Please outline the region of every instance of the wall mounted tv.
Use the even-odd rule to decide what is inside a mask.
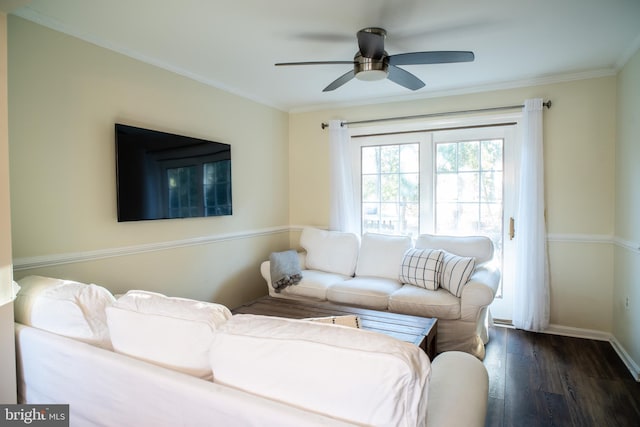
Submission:
[[[119,124],[115,124],[116,165],[117,187],[117,210],[119,222],[162,219],[232,215],[231,177],[231,152],[230,145],[211,141]]]

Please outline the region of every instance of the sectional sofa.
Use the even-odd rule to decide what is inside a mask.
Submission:
[[[21,288],[15,303],[19,404],[69,404],[71,426],[212,426],[340,426],[355,425],[394,426],[484,426],[488,391],[487,373],[481,362],[466,353],[452,352],[439,356],[432,363],[418,347],[381,334],[348,327],[311,321],[247,315],[232,315],[227,308],[219,304],[169,297],[152,292],[130,291],[117,299],[101,286],[29,275],[19,281]]]
[[[357,235],[306,227],[301,231],[299,253],[299,266],[302,278],[298,283],[279,289],[274,288],[271,275],[273,266],[270,261],[262,262],[260,269],[271,296],[284,298],[311,299],[433,318],[438,318],[437,347],[439,352],[456,350],[466,352],[483,360],[485,351],[484,346],[488,340],[489,306],[494,299],[500,280],[500,271],[494,263],[492,240],[482,236],[456,236],[420,235],[414,243],[410,237],[367,233],[360,240]]]

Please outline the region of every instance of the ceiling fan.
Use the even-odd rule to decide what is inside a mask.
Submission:
[[[343,85],[355,77],[361,80],[368,81],[381,80],[386,78],[410,90],[418,90],[426,85],[418,77],[397,66],[404,65],[435,64],[444,63],[469,62],[474,60],[474,53],[469,51],[441,51],[413,52],[393,55],[389,55],[384,49],[384,41],[387,33],[384,29],[375,27],[368,27],[357,32],[357,38],[359,50],[352,61],[321,61],[276,63],[277,66],[313,65],[334,64],[353,64],[353,69],[342,75],[326,87],[323,92],[332,91]]]

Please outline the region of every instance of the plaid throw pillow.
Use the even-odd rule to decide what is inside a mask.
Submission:
[[[399,278],[400,282],[424,288],[430,290],[437,290],[439,283],[438,279],[440,274],[444,255],[442,250],[431,249],[418,249],[414,248],[408,250],[404,255]]]

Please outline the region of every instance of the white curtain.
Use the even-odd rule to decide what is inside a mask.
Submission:
[[[533,331],[542,331],[549,325],[549,275],[545,217],[542,119],[543,99],[531,99],[525,101],[523,124],[523,138],[521,148],[519,199],[516,220],[516,251],[513,323],[516,328]]]
[[[356,209],[351,161],[350,135],[347,127],[341,125],[341,121],[333,120],[329,122],[330,156],[330,219],[329,226],[330,230],[350,232],[359,232],[358,222],[356,215]]]

